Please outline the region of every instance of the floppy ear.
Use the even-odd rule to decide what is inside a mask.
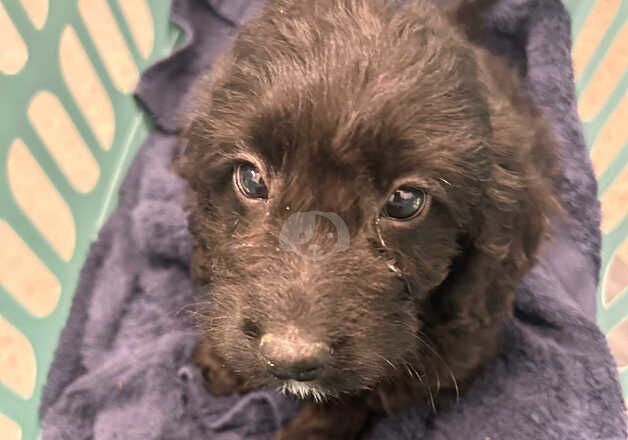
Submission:
[[[177,125],[182,128],[177,134],[184,147],[183,151],[174,161],[174,172],[186,179],[191,189],[196,190],[203,184],[202,171],[197,165],[204,156],[211,152],[213,140],[211,134],[213,127],[212,109],[215,101],[214,90],[222,84],[232,62],[232,54],[230,50],[218,55],[213,62],[211,71],[201,76],[195,80],[183,98]]]
[[[441,6],[443,8],[444,14],[456,27],[460,28],[469,40],[474,40],[485,31],[483,24],[482,15],[495,5],[500,0],[445,0]]]
[[[491,347],[496,350],[503,319],[511,314],[515,288],[525,273],[534,265],[538,249],[547,232],[548,217],[561,213],[554,194],[553,177],[555,170],[555,142],[533,104],[520,93],[517,75],[501,63],[480,54],[485,66],[499,70],[484,78],[491,118],[491,134],[484,151],[486,164],[490,164],[489,178],[477,183],[483,185],[481,202],[475,207],[470,226],[459,240],[461,253],[453,262],[448,279],[431,295],[426,318],[430,321],[425,330],[442,346],[439,351],[450,368],[459,372],[475,368],[491,356]],[[449,377],[445,369],[444,376]]]

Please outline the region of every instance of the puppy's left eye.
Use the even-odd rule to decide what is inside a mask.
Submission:
[[[424,190],[406,186],[402,186],[396,190],[391,194],[381,212],[381,216],[391,218],[397,220],[409,220],[420,214],[426,205],[427,195]]]
[[[252,199],[266,199],[268,196],[268,189],[266,185],[259,169],[251,163],[240,164],[235,170],[234,175],[235,186],[246,197]]]

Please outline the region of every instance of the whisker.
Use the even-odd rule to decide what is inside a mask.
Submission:
[[[175,316],[179,316],[182,312],[186,311],[186,309],[191,308],[196,308],[199,306],[208,305],[212,302],[206,300],[205,301],[201,301],[194,303],[189,303],[182,306],[175,312]],[[192,310],[191,313],[197,313],[196,311]]]
[[[424,388],[427,390],[429,399],[433,410],[436,415],[437,411],[434,397],[430,386],[424,381],[422,377],[411,364],[406,364],[406,367],[411,377],[416,377]]]
[[[438,358],[447,369],[450,376],[453,382],[456,394],[456,404],[460,403],[459,402],[460,396],[460,392],[458,383],[453,371],[449,365],[437,351],[433,346],[421,338],[421,334],[427,338],[430,338],[423,333],[419,332],[416,336],[419,341],[423,343],[425,347],[429,349],[432,353],[438,357]]]
[[[449,186],[451,186],[451,183],[445,179],[441,177],[438,179]]]
[[[397,369],[396,365],[391,362],[390,360],[383,356],[379,354],[376,355],[379,357],[392,367],[392,368],[396,370]]]

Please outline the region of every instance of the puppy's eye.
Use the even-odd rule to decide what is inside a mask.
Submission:
[[[398,220],[408,220],[418,215],[425,207],[427,196],[424,190],[406,186],[402,186],[396,190],[391,194],[382,210],[381,215],[384,217],[389,217]]]
[[[234,180],[237,188],[245,197],[253,199],[264,199],[268,197],[268,190],[266,185],[258,168],[252,164],[246,163],[238,166],[234,173]]]

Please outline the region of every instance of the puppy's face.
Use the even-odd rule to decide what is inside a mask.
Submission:
[[[395,12],[376,1],[271,2],[263,14],[245,27],[213,77],[195,88],[197,107],[186,134],[189,146],[181,165],[193,191],[190,225],[197,244],[192,261],[196,277],[208,282],[211,299],[204,322],[211,344],[238,373],[255,384],[276,385],[302,395],[320,397],[371,388],[397,370],[412,371],[421,364],[429,328],[442,286],[451,282],[452,274],[467,258],[465,246],[481,233],[477,230],[486,222],[485,199],[496,163],[490,105],[473,52],[430,10],[419,6]]]

